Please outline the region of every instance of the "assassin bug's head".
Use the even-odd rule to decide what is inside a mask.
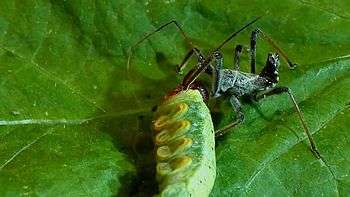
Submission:
[[[176,88],[166,95],[166,99],[179,93],[186,90],[187,89],[198,90],[201,94],[204,101],[207,102],[209,99],[209,92],[205,86],[199,81],[195,81],[187,88],[181,84],[178,86]]]
[[[279,79],[279,75],[278,71],[280,63],[279,60],[279,55],[276,53],[269,53],[268,56],[267,61],[265,66],[259,75],[262,77],[266,78],[267,80],[273,84],[274,84],[278,83]]]

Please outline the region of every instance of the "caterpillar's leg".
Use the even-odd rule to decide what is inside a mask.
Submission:
[[[299,117],[301,123],[309,141],[311,148],[311,150],[313,153],[317,158],[321,158],[321,155],[318,149],[317,148],[315,141],[312,136],[308,128],[302,112],[299,107],[296,101],[290,88],[286,87],[275,87],[275,88],[270,90],[270,91],[259,94],[255,96],[256,98],[254,99],[258,100],[266,97],[267,96],[275,95],[278,94],[287,93],[289,96],[294,105],[296,111]]]
[[[230,98],[230,102],[236,113],[236,120],[233,122],[220,129],[215,132],[215,137],[219,137],[222,136],[228,132],[230,131],[228,130],[234,127],[244,121],[244,116],[240,102],[236,96],[232,95]]]

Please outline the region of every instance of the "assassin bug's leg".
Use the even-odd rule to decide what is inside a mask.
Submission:
[[[257,100],[267,97],[265,96],[269,96],[283,93],[287,93],[292,101],[294,105],[296,111],[298,115],[304,130],[308,138],[311,148],[311,150],[317,158],[321,158],[321,155],[318,149],[317,148],[315,141],[312,136],[308,128],[302,112],[299,107],[296,101],[290,88],[286,87],[275,87],[275,88],[267,92],[257,95],[256,98]]]
[[[191,58],[194,52],[194,51],[192,48],[185,56],[181,63],[178,65],[177,64],[176,71],[178,73],[180,73],[185,66],[186,68],[189,59]]]
[[[252,61],[251,59],[251,64],[252,70],[254,66],[254,70],[255,72],[255,67],[256,61],[255,57],[256,51],[256,40],[258,36],[259,36],[276,50],[284,59],[287,63],[290,69],[293,69],[298,65],[292,62],[288,57],[287,55],[271,38],[260,29],[258,28],[253,31],[251,37],[251,47],[252,47],[251,51],[251,55]],[[254,61],[253,59],[254,57]]]
[[[192,54],[196,54],[197,58],[197,61],[203,63],[205,59],[204,57],[198,48],[195,47],[195,48],[190,49],[190,50],[185,56],[181,63],[178,65],[177,66],[177,72],[179,72],[186,67],[188,62],[189,62],[189,59],[194,55]]]
[[[212,95],[214,98],[220,95],[218,93],[221,82],[221,72],[220,72],[223,66],[223,58],[222,54],[218,51],[217,50],[214,54],[213,61],[214,59],[214,68],[212,74],[212,83],[213,81],[212,88]]]
[[[188,74],[184,77],[184,81],[185,80],[194,72],[202,66],[202,64],[204,64],[205,59],[204,57],[198,48],[192,48],[186,55],[181,63],[181,64],[178,65],[176,69],[177,73],[179,73],[182,71],[189,61],[193,54],[196,54],[197,58],[197,67],[191,69]],[[212,75],[213,73],[213,69],[211,65],[210,65],[205,69],[205,73]]]
[[[215,137],[219,137],[225,135],[229,130],[230,129],[241,123],[244,119],[244,114],[242,110],[241,104],[237,97],[233,95],[230,98],[230,102],[232,106],[233,107],[235,112],[236,112],[237,116],[235,121],[216,131],[215,132]]]
[[[201,55],[198,50],[199,49],[195,50],[192,49],[196,48],[192,41],[187,35],[181,27],[177,21],[173,20],[169,22],[163,25],[151,32],[147,34],[133,45],[129,48],[128,52],[127,69],[128,70],[129,70],[131,61],[132,54],[134,49],[139,45],[150,37],[154,34],[160,31],[164,28],[172,24],[179,30],[184,39],[191,48],[193,52],[190,53],[194,53],[197,57],[199,60]],[[193,55],[191,54],[187,54],[187,56],[191,57]]]
[[[234,53],[234,66],[235,70],[239,71],[240,69],[240,57],[242,53],[243,47],[242,45],[236,45]]]
[[[251,69],[251,73],[255,74],[256,72],[256,41],[258,33],[258,32],[259,31],[255,30],[254,31],[253,30],[251,34],[250,51],[250,57]]]

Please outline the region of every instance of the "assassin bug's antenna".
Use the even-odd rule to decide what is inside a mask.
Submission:
[[[191,74],[191,75],[187,77],[185,77],[186,79],[183,83],[182,85],[187,88],[193,83],[204,70],[208,68],[209,64],[212,60],[216,51],[220,50],[224,45],[241,32],[263,17],[264,16],[259,16],[247,24],[237,31],[233,33],[226,39],[216,48],[211,52],[207,58],[206,57],[203,63],[199,63],[201,64],[199,68],[193,72],[189,74]]]
[[[187,56],[189,56],[188,59],[194,52],[198,59],[203,59],[203,57],[200,52],[197,48],[193,43],[192,41],[187,35],[176,20],[173,20],[163,25],[151,32],[146,34],[144,37],[139,40],[133,45],[129,48],[128,52],[127,69],[128,71],[130,67],[131,59],[132,55],[135,48],[150,37],[154,34],[160,31],[164,28],[171,24],[173,24],[177,27],[181,34],[184,38],[188,45],[189,44],[191,48],[191,50]]]

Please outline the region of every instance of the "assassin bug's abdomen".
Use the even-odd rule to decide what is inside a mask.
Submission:
[[[275,85],[267,80],[267,79],[255,74],[242,72],[240,71],[233,70],[227,69],[223,69],[219,71],[220,73],[221,80],[220,78],[220,86],[213,96],[214,98],[217,97],[221,96],[221,95],[229,90],[234,93],[234,95],[238,96],[242,96],[248,94],[252,94],[257,91],[265,90],[266,89],[274,86]]]
[[[154,128],[155,133],[154,138],[156,150],[156,158],[157,164],[156,168],[157,178],[159,185],[160,196],[208,196],[213,186],[216,174],[215,145],[214,134],[214,130],[209,110],[204,102],[200,92],[196,90],[186,90],[168,98],[160,105],[155,115]]]

